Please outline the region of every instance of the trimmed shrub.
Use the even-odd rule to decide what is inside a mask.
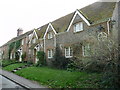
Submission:
[[[38,51],[37,53],[37,57],[39,60],[37,65],[35,66],[39,66],[46,65],[45,54],[43,51]]]
[[[28,66],[29,65],[32,65],[34,63],[31,61],[27,61]]]
[[[57,44],[55,51],[55,53],[53,57],[54,57],[53,62],[52,60],[53,67],[60,69],[66,69],[69,62],[69,60],[64,57],[66,56],[63,56],[61,51],[58,45]]]
[[[102,62],[103,61],[99,61],[95,60],[97,61],[92,61],[87,63],[84,67],[84,70],[88,72],[103,72],[105,65],[107,64]]]
[[[26,56],[26,52],[24,52],[21,57],[23,61],[25,60]]]
[[[19,61],[19,53],[17,51],[15,54],[15,60]]]
[[[117,65],[115,61],[114,63],[114,59],[113,61],[109,61],[106,65],[104,69],[104,71],[103,75],[101,79],[101,83],[100,84],[102,88],[120,88],[120,84],[119,79],[120,81],[119,77],[120,77],[118,73],[118,66],[119,68],[118,63]]]
[[[75,57],[74,57],[70,59],[69,58],[69,62],[67,66],[67,70],[70,71],[79,71],[83,70],[83,64],[82,60],[80,60]]]
[[[18,63],[18,61],[14,60],[2,60],[2,67],[3,67],[16,63]]]

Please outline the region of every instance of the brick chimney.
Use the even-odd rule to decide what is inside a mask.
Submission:
[[[19,35],[23,34],[23,31],[20,27],[17,31],[17,36],[21,36]]]

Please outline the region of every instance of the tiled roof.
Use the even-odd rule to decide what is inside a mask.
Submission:
[[[79,9],[80,13],[84,16],[85,16],[86,19],[93,25],[93,24],[97,24],[108,19],[108,18],[112,17],[113,11],[115,7],[116,3],[117,2],[96,2],[92,4],[85,7],[81,9]],[[56,20],[52,22],[51,22],[57,33],[64,32],[66,31],[72,19],[75,12],[71,13]],[[43,38],[44,35],[47,28],[48,24],[41,26],[41,29],[40,30],[36,30],[36,32],[38,36],[38,38]],[[5,44],[6,45],[11,42],[15,42],[14,41],[22,39],[24,37],[30,33],[34,32],[32,30],[27,32],[26,33],[21,35],[18,37],[16,37],[12,39]]]
[[[79,9],[80,13],[84,16],[85,16],[85,17],[92,25],[95,24],[99,23],[106,20],[111,17],[116,3],[114,2],[96,2],[92,4],[85,7],[81,9]],[[75,13],[74,11],[73,13],[71,13],[56,20],[52,22],[51,23],[56,31],[57,33],[64,32],[66,31]],[[37,30],[36,28],[36,32],[38,36],[38,38],[43,38],[44,35],[47,28],[48,24],[42,26],[41,25],[40,30]]]
[[[47,28],[48,24],[46,24],[42,26],[41,25],[40,30],[36,29],[36,32],[38,36],[38,38],[43,38],[44,35]]]
[[[8,44],[21,39],[25,37],[27,36],[25,35],[28,35],[34,31],[32,30],[30,31],[29,31],[17,37],[15,37],[8,41],[8,42],[1,46],[2,47],[6,45],[8,45]]]
[[[116,3],[117,2],[96,2],[92,4],[81,9],[79,9],[80,12],[91,22],[93,23],[91,24],[95,24],[101,21],[109,18],[112,17],[113,11],[115,7]]]
[[[71,21],[74,14],[74,13],[75,12],[71,13],[56,20],[52,22],[51,22],[53,26],[57,33],[66,31],[68,27],[69,23],[70,25],[70,21]]]
[[[96,24],[106,20],[107,19],[111,17],[112,17],[113,11],[115,7],[116,3],[114,2],[96,2],[92,4],[85,7],[81,9],[79,9],[80,13],[84,16],[85,16],[86,19],[92,24]],[[52,22],[52,24],[58,34],[60,32],[65,32],[67,30],[68,26],[69,25],[72,18],[73,18],[74,12],[72,13],[67,15],[56,20]]]

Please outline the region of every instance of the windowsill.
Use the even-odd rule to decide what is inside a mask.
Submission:
[[[52,38],[54,37],[47,39],[49,40],[54,39]]]
[[[64,56],[67,58],[72,58],[74,56]]]
[[[80,30],[82,31],[74,31],[74,33],[79,33],[85,30]]]
[[[48,59],[52,59],[54,57],[48,57]]]

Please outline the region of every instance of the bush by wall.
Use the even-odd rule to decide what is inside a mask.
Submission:
[[[21,40],[20,40],[13,42],[9,44],[9,48],[8,52],[9,58],[10,60],[10,56],[13,49],[15,49],[15,51],[19,48],[21,44]]]
[[[24,52],[21,57],[23,61],[25,60],[26,56],[26,52]]]
[[[19,61],[19,53],[17,51],[15,54],[15,60],[18,61]]]
[[[14,60],[2,60],[2,67],[3,67],[16,63],[18,63],[18,61]]]
[[[53,67],[60,69],[66,69],[69,62],[69,60],[65,58],[66,57],[62,55],[62,51],[60,49],[58,45],[57,44],[55,51],[55,53],[53,57],[54,57],[54,60],[52,61]]]
[[[13,42],[9,44],[9,52],[8,50],[9,56],[9,60],[10,58],[11,52],[14,48],[15,44],[15,42]]]
[[[70,71],[79,71],[83,70],[83,65],[84,67],[82,60],[79,59],[75,57],[69,59],[69,64],[67,66],[67,70]]]
[[[38,51],[37,53],[37,57],[39,60],[37,66],[38,66],[46,65],[45,53],[42,51]]]

